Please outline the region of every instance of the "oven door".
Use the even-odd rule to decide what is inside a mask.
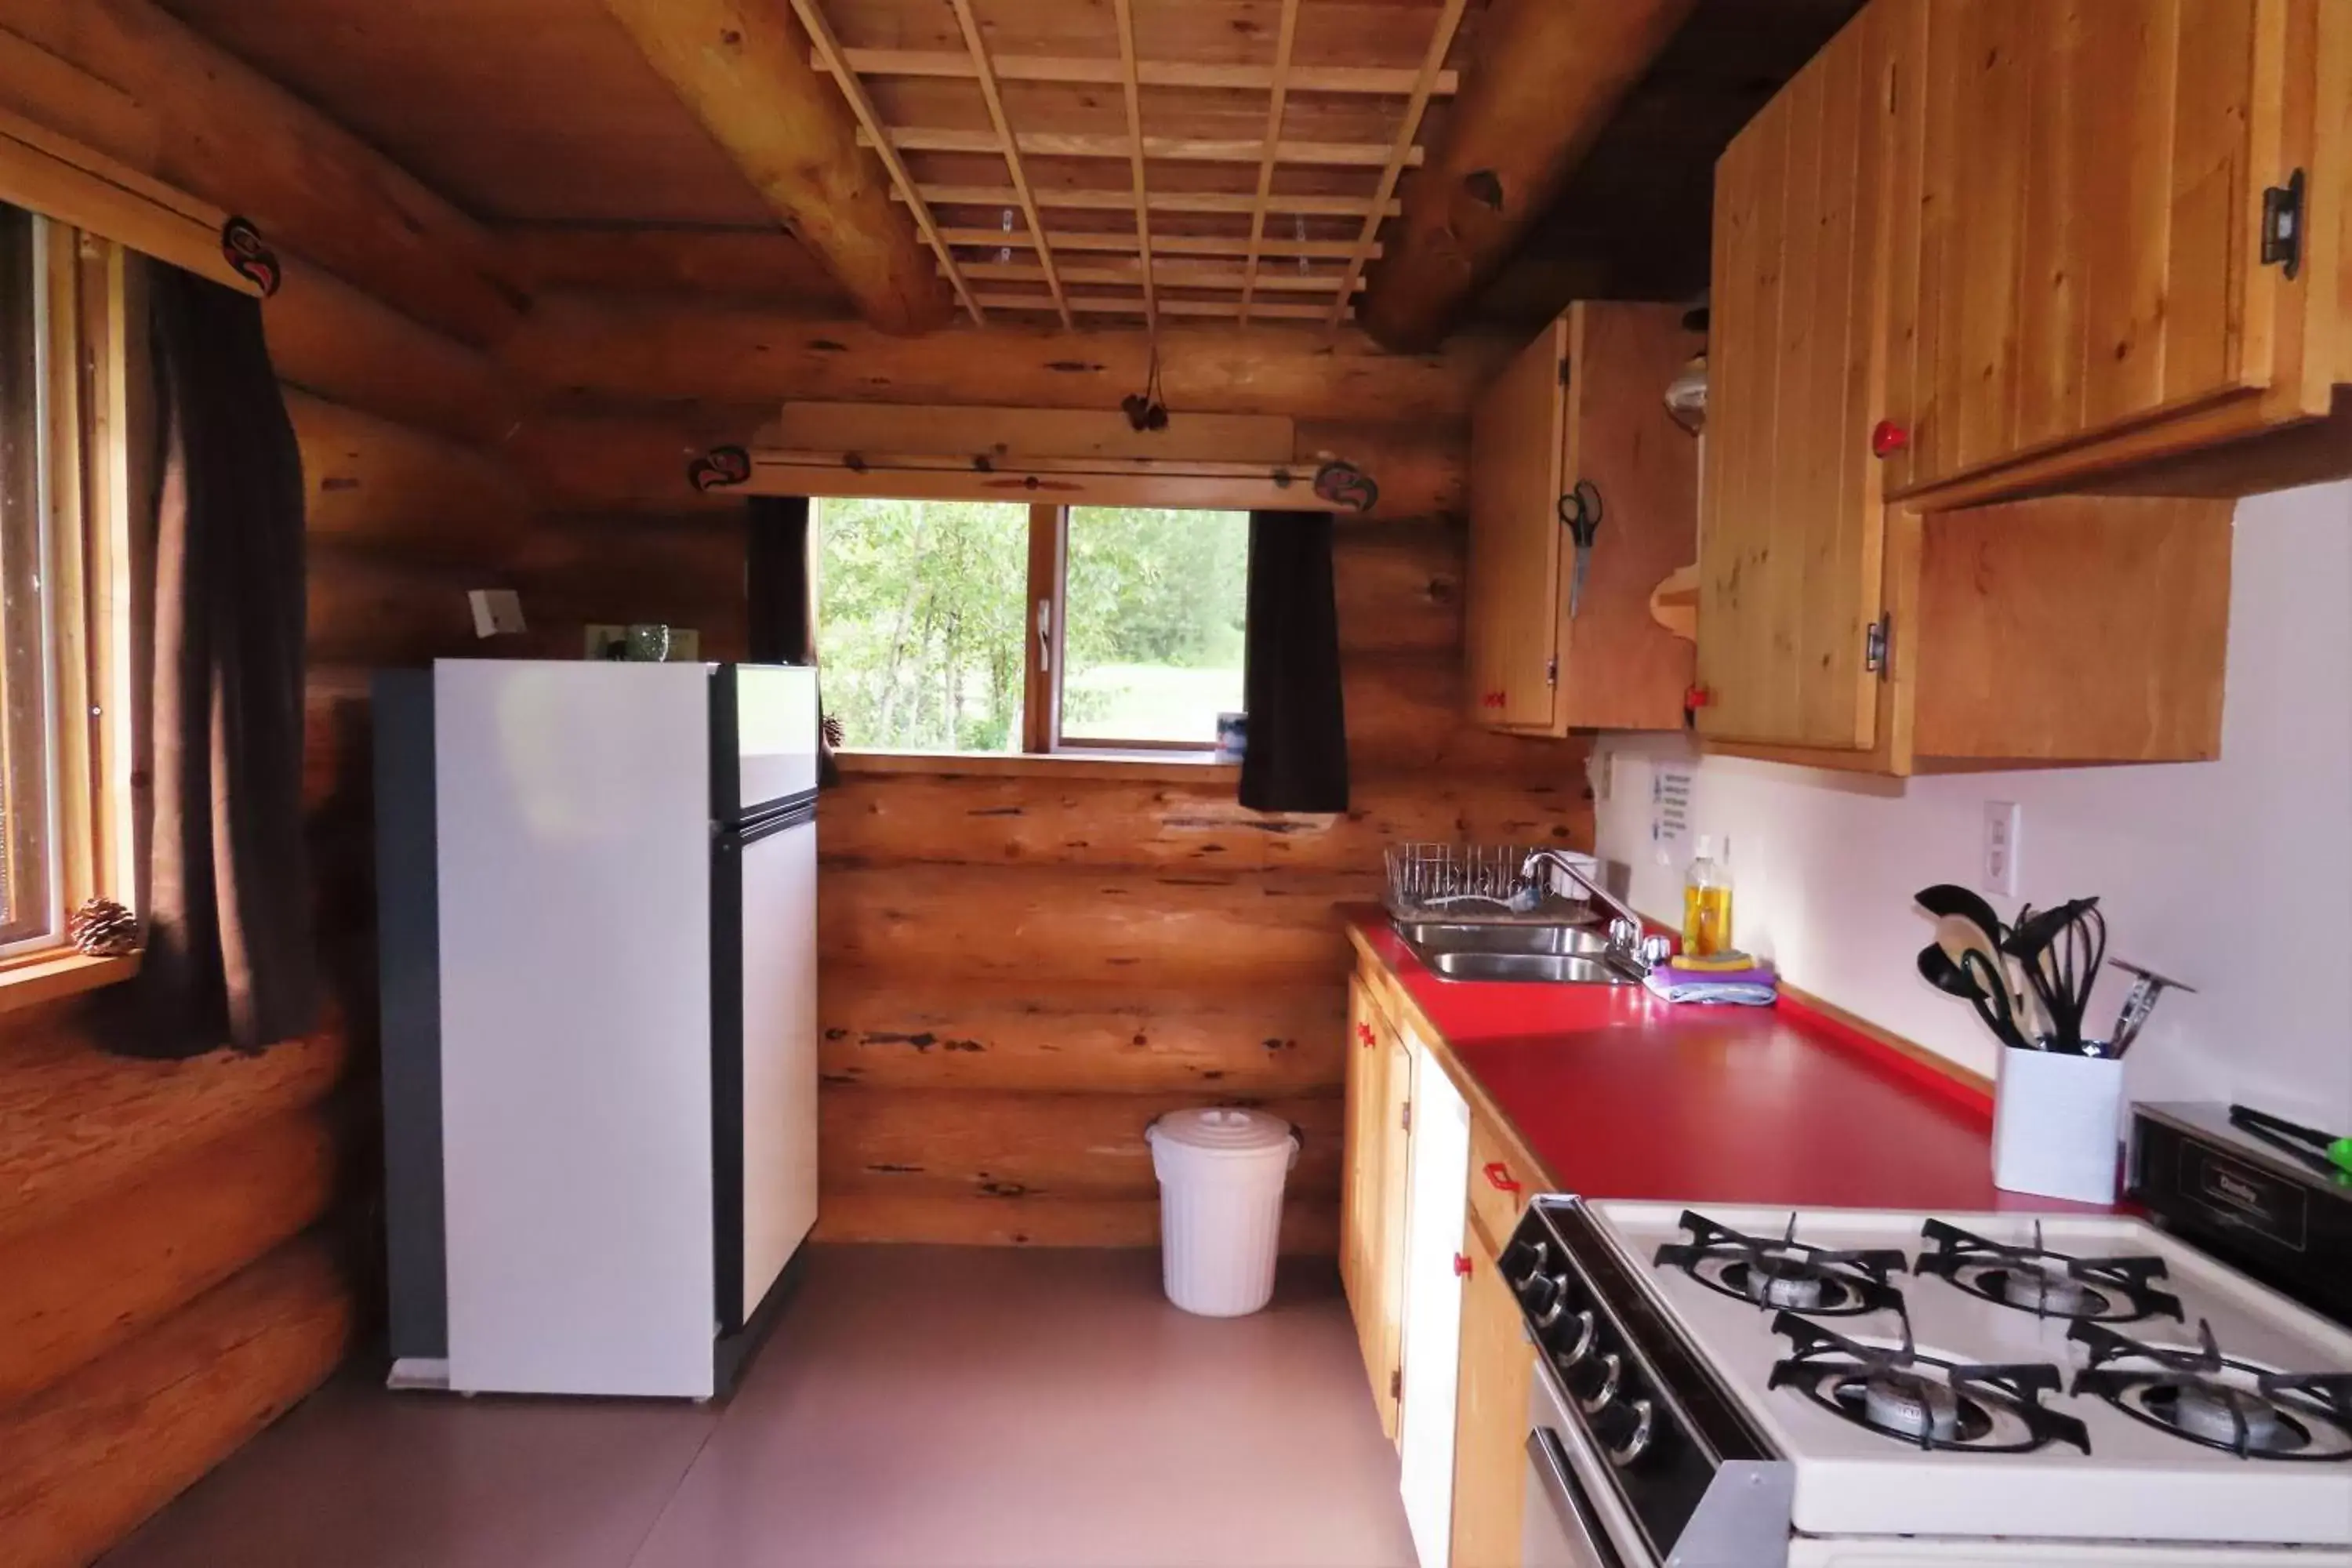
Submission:
[[[1522,1527],[1522,1568],[1656,1568],[1656,1562],[1630,1515],[1616,1500],[1603,1466],[1548,1368],[1538,1357],[1536,1377],[1531,1378]]]

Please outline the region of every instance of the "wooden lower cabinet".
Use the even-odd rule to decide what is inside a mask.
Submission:
[[[1409,1047],[1375,1002],[1363,978],[1350,980],[1340,1259],[1342,1277],[1383,1432],[1393,1442],[1398,1438],[1403,1307],[1405,1229],[1410,1160],[1408,1121],[1412,1071]]]
[[[1487,1237],[1474,1209],[1465,1225],[1464,1253],[1471,1260],[1462,1310],[1456,1405],[1451,1568],[1518,1568],[1526,1466],[1523,1449],[1535,1351],[1524,1335],[1517,1301],[1497,1268],[1501,1239]]]

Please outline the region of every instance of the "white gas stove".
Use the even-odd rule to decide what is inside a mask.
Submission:
[[[1502,1259],[1543,1356],[1531,1436],[1530,1540],[1559,1511],[1582,1546],[1553,1561],[1738,1564],[2076,1563],[2352,1565],[2352,1334],[2160,1231],[2122,1217],[1895,1214],[1539,1200]]]

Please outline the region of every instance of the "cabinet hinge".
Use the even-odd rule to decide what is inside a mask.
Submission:
[[[1410,1132],[1412,1126],[1412,1105],[1410,1101],[1401,1103],[1401,1130]]]
[[[1559,658],[1555,654],[1548,660],[1546,680],[1549,687],[1557,687],[1559,675]]]
[[[1402,1390],[1402,1372],[1400,1367],[1391,1371],[1389,1382],[1389,1397],[1392,1400],[1401,1399]]]
[[[1892,616],[1883,615],[1865,630],[1865,671],[1885,678],[1889,672],[1889,647]]]
[[[2302,168],[2293,170],[2284,186],[2267,187],[2263,194],[2260,258],[2263,265],[2281,265],[2285,279],[2292,281],[2299,276],[2303,256],[2303,235],[2306,175]]]
[[[1571,380],[1571,359],[1564,355],[1559,362],[1558,374],[1559,384],[1563,387],[1570,386]]]

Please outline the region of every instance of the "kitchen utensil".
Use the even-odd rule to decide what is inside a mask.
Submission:
[[[2286,1150],[2311,1165],[2332,1175],[2338,1173],[2352,1174],[2352,1137],[2340,1137],[2239,1104],[2231,1105],[2228,1115],[2232,1125]]]
[[[1971,1002],[1984,1023],[2005,1046],[2019,1049],[2032,1048],[2017,1025],[2010,996],[1990,960],[1981,949],[1969,945],[1957,959],[1939,943],[1922,948],[1916,963],[1923,978],[1941,991]]]
[[[2161,994],[2168,988],[2193,994],[2197,988],[2118,958],[2116,966],[2136,976],[2109,1036],[2112,1049],[2118,1058],[2127,1050],[2146,1023]]]
[[[2001,951],[2017,960],[2051,1024],[2051,1047],[2063,1054],[2099,1054],[2087,1047],[2081,1025],[2106,950],[2106,927],[2095,898],[2072,900],[2023,920],[2007,934]]]
[[[1960,948],[1974,944],[1986,953],[2000,980],[2000,988],[2007,1000],[2009,1015],[2021,1044],[2032,1031],[2026,1004],[2028,994],[2011,973],[2001,947],[2010,929],[1986,900],[1965,887],[1940,883],[1919,890],[1914,900],[1938,921],[1937,940],[1958,968]],[[2021,917],[2031,912],[2029,905]]]
[[[1559,498],[1557,507],[1559,519],[1570,532],[1574,550],[1567,615],[1571,621],[1577,616],[1591,558],[1603,510],[1600,491],[1591,480],[1579,479],[1569,492]]]

